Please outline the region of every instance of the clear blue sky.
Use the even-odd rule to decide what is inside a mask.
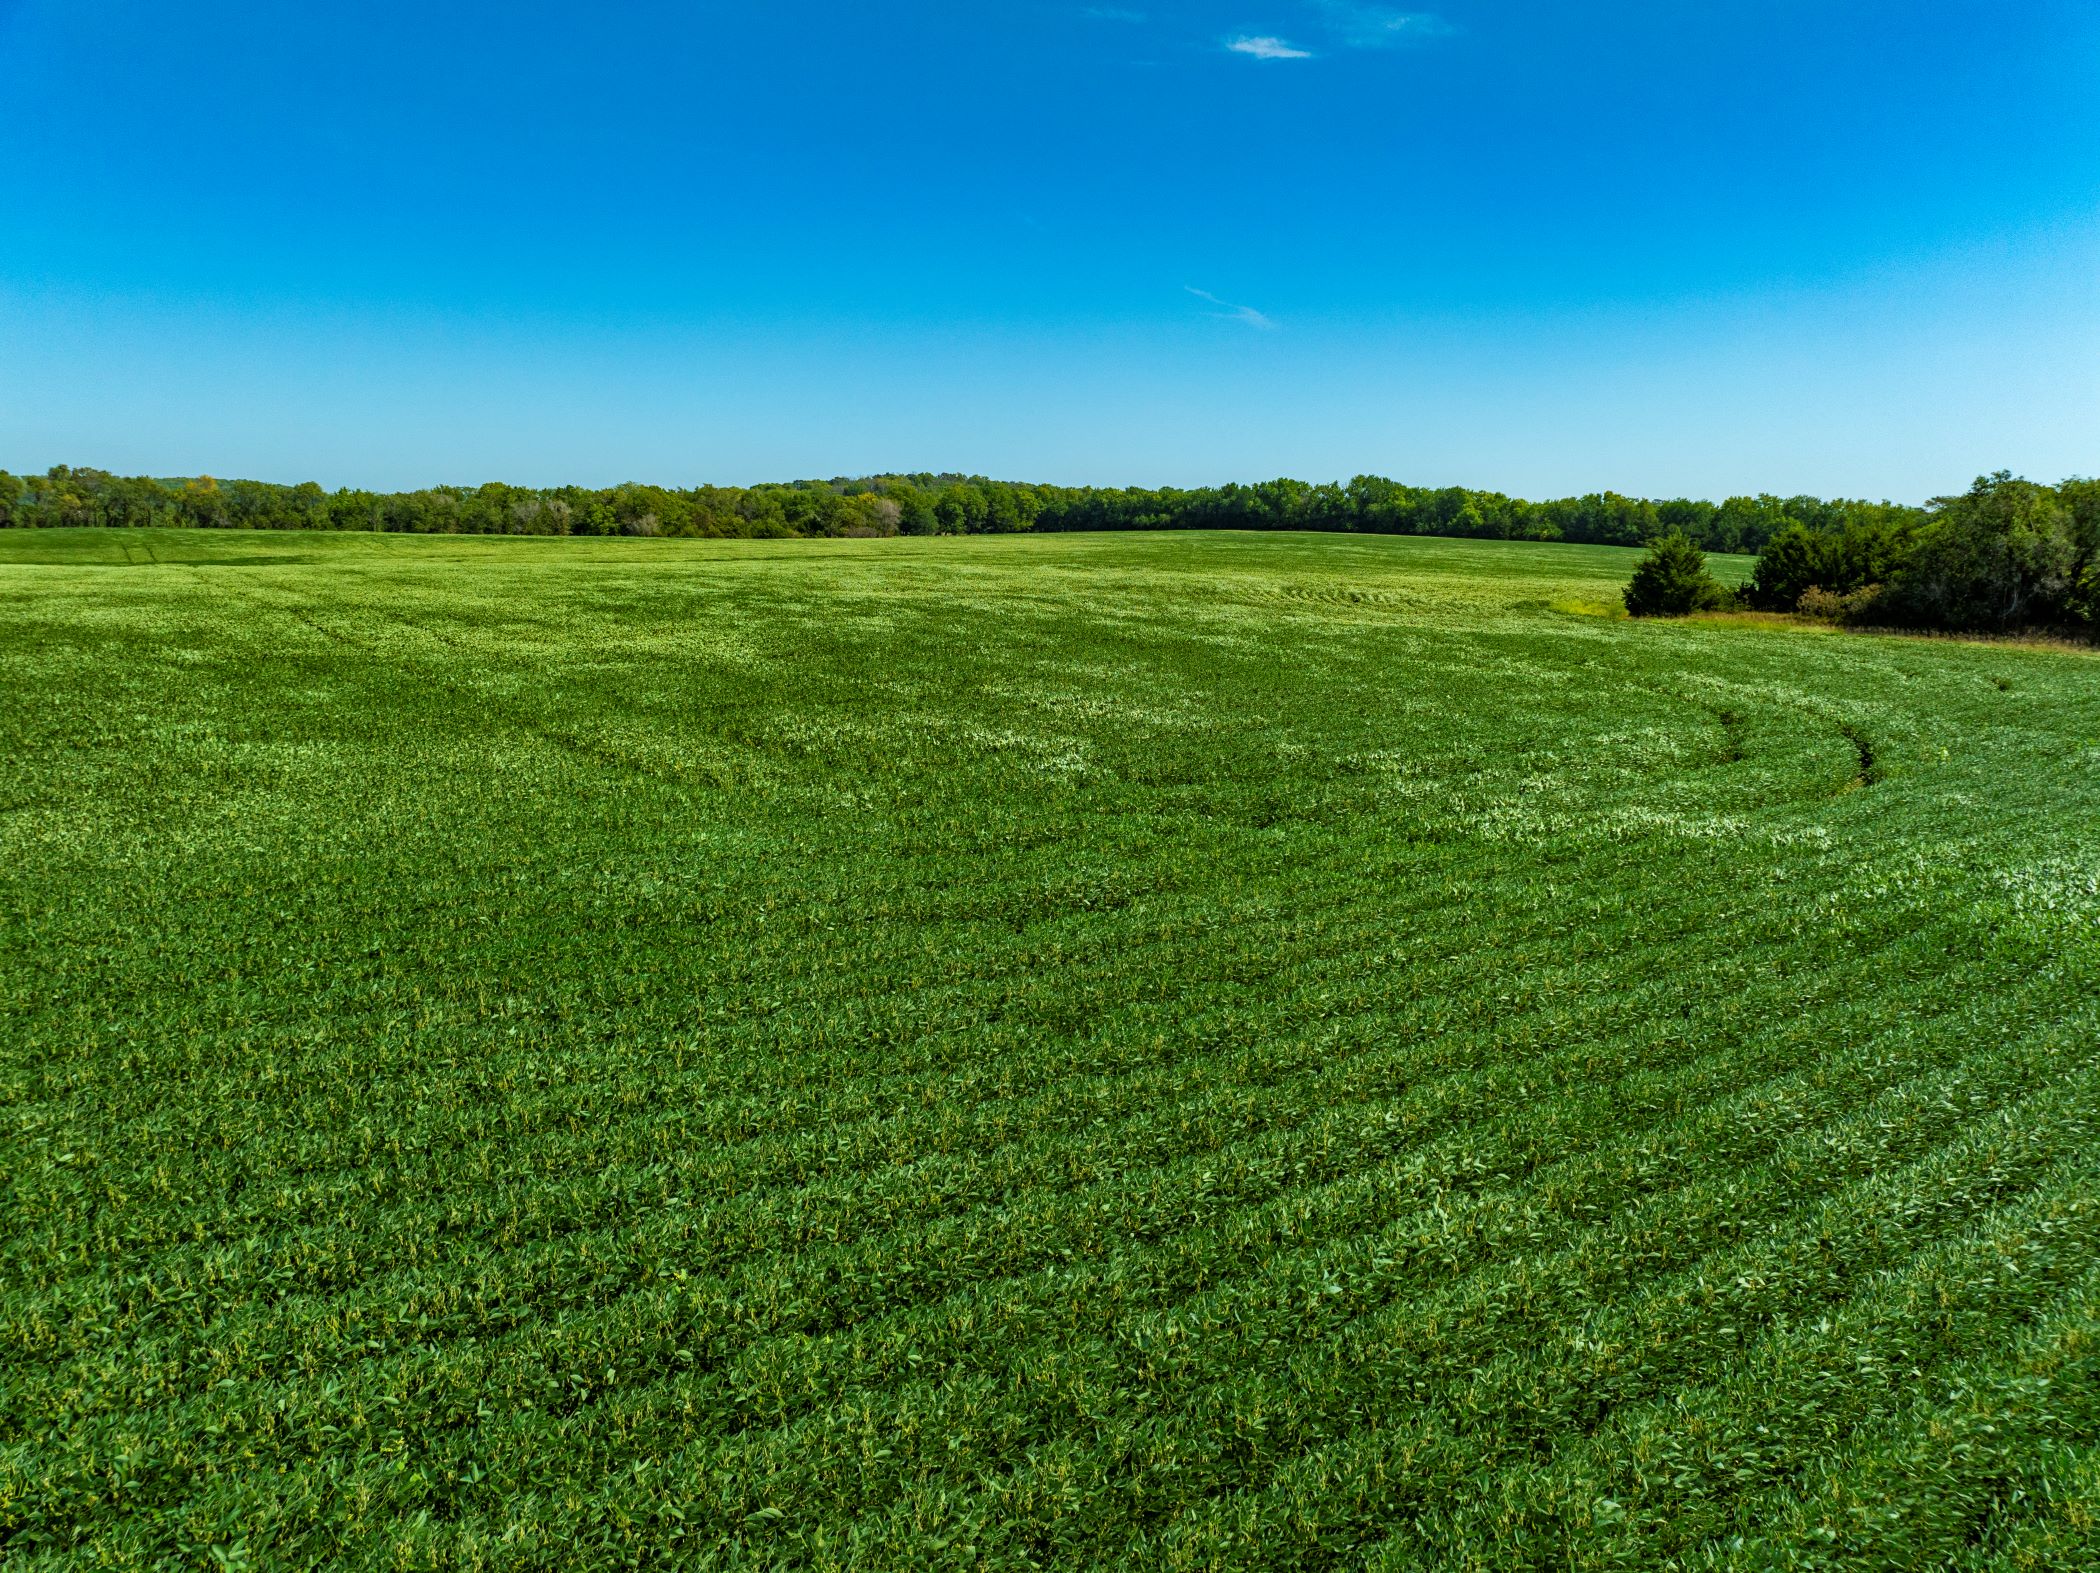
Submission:
[[[0,466],[40,470],[53,462],[393,487],[444,480],[729,482],[926,467],[1049,481],[1175,483],[1373,472],[1546,496],[1604,487],[1658,495],[1768,490],[1921,498],[2003,465],[2045,478],[2100,469],[2100,18],[2092,0],[1421,0],[1432,12],[1321,0],[926,0],[671,4],[367,0],[356,6],[0,0]]]

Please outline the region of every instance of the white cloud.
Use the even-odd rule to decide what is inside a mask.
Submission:
[[[1228,302],[1207,291],[1190,286],[1184,286],[1186,292],[1200,300],[1223,309],[1205,314],[1220,320],[1234,321],[1259,330],[1274,330],[1277,325],[1272,319],[1254,308]]]
[[[1352,48],[1386,48],[1449,36],[1458,30],[1450,23],[1434,13],[1404,11],[1380,5],[1361,3],[1357,0],[1313,0],[1319,10],[1329,19],[1329,24],[1343,43]]]
[[[1279,37],[1267,35],[1241,35],[1226,40],[1224,47],[1229,51],[1264,60],[1299,60],[1312,58],[1311,52],[1294,47]]]

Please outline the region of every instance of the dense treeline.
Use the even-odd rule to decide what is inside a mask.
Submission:
[[[1629,605],[1664,613],[1736,603],[1773,611],[1803,610],[1854,623],[1981,629],[2043,626],[2092,629],[2100,620],[2100,482],[2072,479],[2052,488],[2001,474],[1982,479],[1967,493],[1924,505],[1779,496],[1654,500],[1605,493],[1539,502],[1459,487],[1422,489],[1372,475],[1320,486],[1287,479],[1195,489],[1062,487],[923,473],[731,487],[526,488],[497,483],[387,493],[205,477],[163,480],[60,465],[35,478],[0,473],[0,527],[76,526],[358,530],[421,533],[668,536],[725,538],[919,535],[1139,529],[1253,529],[1331,531],[1627,545],[1684,544],[1653,564]],[[1705,551],[1757,554],[1756,574],[1740,594],[1723,593],[1694,560]]]
[[[1923,509],[1864,510],[1814,521],[1792,519],[1764,541],[1752,578],[1739,594],[1725,590],[1706,570],[1697,542],[1676,531],[1655,542],[1628,587],[1625,604],[1637,615],[1676,615],[1740,604],[1765,611],[1802,612],[1850,624],[1985,631],[2039,628],[2088,633],[2100,630],[2100,481],[2073,478],[2051,488],[2002,472],[1978,479],[1966,494],[1936,499]]]
[[[1980,479],[1963,495],[1934,500],[1920,518],[1872,527],[1856,524],[1818,530],[1794,525],[1776,534],[1763,548],[1749,592],[1752,604],[1771,609],[1816,611],[1848,622],[1986,630],[2050,626],[2091,629],[2100,623],[2100,481],[2073,478],[2051,488],[2003,472]]]
[[[1708,551],[1753,553],[1790,528],[1822,536],[1909,529],[1922,514],[1896,504],[1770,496],[1655,501],[1606,493],[1541,502],[1459,487],[1422,489],[1372,475],[1320,486],[1292,480],[1192,489],[1060,487],[925,473],[738,487],[672,489],[632,483],[607,489],[443,486],[392,494],[238,480],[127,478],[92,469],[60,466],[37,478],[0,474],[0,526],[156,526],[462,533],[719,537],[972,534],[1029,531],[1226,528],[1339,531],[1640,545],[1676,532]]]

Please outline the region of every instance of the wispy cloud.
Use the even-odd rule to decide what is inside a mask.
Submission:
[[[1453,35],[1458,29],[1435,13],[1409,11],[1353,0],[1313,0],[1316,7],[1327,19],[1329,26],[1345,46],[1359,49],[1395,47]]]
[[[1275,330],[1277,324],[1263,313],[1251,307],[1228,302],[1208,291],[1191,286],[1184,286],[1186,292],[1200,300],[1222,309],[1205,314],[1217,319],[1236,322],[1263,331]]]
[[[1312,58],[1311,52],[1296,47],[1279,37],[1268,35],[1240,35],[1226,39],[1224,46],[1228,51],[1264,60],[1300,60]]]

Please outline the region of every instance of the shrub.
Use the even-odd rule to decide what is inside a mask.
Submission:
[[[1868,584],[1847,592],[1829,590],[1819,586],[1811,586],[1800,595],[1795,607],[1801,614],[1843,624],[1855,624],[1869,621],[1878,609],[1884,592],[1880,584]]]
[[[1891,580],[1912,550],[1916,524],[1905,510],[1889,509],[1847,519],[1839,526],[1817,529],[1793,522],[1775,534],[1761,551],[1744,599],[1761,610],[1794,611],[1811,588],[1843,596]]]
[[[1736,598],[1707,571],[1704,554],[1685,535],[1673,533],[1657,541],[1638,565],[1623,595],[1626,608],[1633,616],[1684,616],[1694,611],[1722,609],[1733,604]]]

